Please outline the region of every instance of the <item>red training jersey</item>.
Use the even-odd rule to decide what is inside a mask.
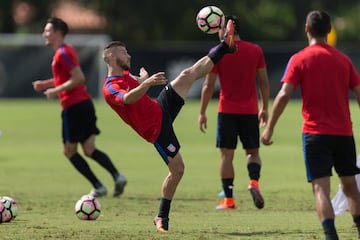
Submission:
[[[221,87],[220,92],[218,108],[218,112],[234,114],[258,114],[258,99],[256,77],[257,69],[266,67],[264,55],[262,49],[257,45],[246,41],[236,40],[235,43],[237,47],[237,51],[233,54],[227,54],[216,64],[212,70],[212,73],[218,74]]]
[[[58,86],[69,80],[71,76],[71,70],[75,67],[79,66],[79,60],[75,50],[71,45],[67,44],[63,44],[57,49],[53,58],[52,65],[52,69],[54,81],[54,85]],[[87,92],[86,85],[83,83],[70,90],[60,92],[59,95],[60,100],[63,110],[75,104],[90,98],[90,96]]]
[[[140,85],[139,82],[133,78],[130,74],[125,74],[121,76],[107,76],[104,81],[103,90],[103,94],[106,101],[115,112],[142,137],[149,142],[154,143],[160,134],[162,122],[162,111],[160,105],[146,94],[142,96],[139,100],[132,104],[123,104],[123,95]]]
[[[316,134],[324,134],[345,136],[349,136],[353,135],[349,106],[349,91],[360,84],[360,78],[350,59],[344,54],[327,44],[314,44],[293,55],[289,61],[282,80],[283,83],[289,83],[296,87],[301,86],[303,124],[303,133]]]

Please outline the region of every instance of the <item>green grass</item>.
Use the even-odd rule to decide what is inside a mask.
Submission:
[[[17,201],[19,210],[18,216],[13,222],[0,224],[0,239],[111,239],[180,239],[184,240],[233,239],[274,239],[278,240],[301,239],[323,239],[323,233],[315,211],[311,187],[306,181],[301,146],[301,126],[300,103],[293,100],[284,113],[275,131],[273,147],[260,146],[263,163],[261,182],[261,189],[266,201],[264,210],[256,210],[246,189],[248,181],[243,150],[237,149],[234,163],[236,168],[235,193],[238,209],[234,211],[214,211],[219,199],[217,194],[220,190],[220,182],[218,170],[219,160],[219,153],[215,146],[216,102],[211,103],[208,110],[208,131],[203,135],[197,128],[199,101],[188,101],[175,123],[175,128],[182,146],[181,152],[186,166],[185,174],[173,201],[170,219],[170,233],[163,235],[156,233],[152,220],[158,210],[161,184],[168,171],[152,145],[139,138],[130,128],[126,126],[104,102],[96,101],[98,124],[102,132],[97,139],[97,147],[108,153],[122,173],[129,179],[124,195],[115,199],[109,196],[99,199],[102,206],[101,216],[95,221],[79,221],[74,213],[74,204],[80,196],[90,191],[91,186],[68,162],[63,155],[60,131],[60,107],[57,101],[35,100],[11,100],[1,99],[0,104],[0,128],[3,133],[0,139],[0,196],[9,195]],[[336,218],[336,225],[341,239],[355,239],[356,233],[350,214]],[[111,191],[114,185],[109,174],[89,159],[90,166]],[[353,118],[355,133],[359,132],[359,118],[358,107],[352,102]],[[337,189],[337,177],[332,177],[333,194]]]

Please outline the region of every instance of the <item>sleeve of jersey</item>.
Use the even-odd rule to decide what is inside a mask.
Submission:
[[[107,82],[105,86],[105,90],[106,90],[108,97],[109,95],[112,103],[117,105],[124,106],[123,102],[123,98],[124,96],[127,92],[124,88],[123,90],[119,84],[112,84],[109,82]]]
[[[76,53],[74,49],[67,47],[61,47],[60,52],[61,50],[61,59],[63,64],[67,71],[71,71],[74,67],[79,66],[79,61]]]
[[[281,83],[289,83],[293,85],[295,86],[293,87],[297,87],[300,81],[300,78],[301,74],[299,71],[299,66],[297,66],[296,61],[297,63],[296,57],[295,55],[291,57],[287,65],[283,76],[281,80]]]

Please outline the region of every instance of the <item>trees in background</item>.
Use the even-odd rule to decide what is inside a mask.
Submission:
[[[145,45],[150,42],[163,41],[196,41],[210,38],[196,28],[195,19],[197,11],[206,5],[216,4],[212,1],[197,0],[185,1],[153,0],[73,0],[87,8],[95,11],[106,18],[107,23],[105,28],[93,30],[99,32],[111,35],[113,39],[120,39],[135,45]],[[253,41],[301,41],[306,39],[303,32],[305,18],[308,11],[312,9],[324,9],[330,13],[339,39],[343,41],[360,41],[360,21],[359,17],[360,5],[359,0],[320,0],[316,1],[308,0],[228,0],[215,3],[227,14],[234,14],[240,18],[243,30],[241,34],[245,39]],[[33,32],[41,32],[44,22],[51,14],[51,10],[55,5],[56,1],[38,0],[0,0],[0,32],[10,33],[19,31],[19,26],[14,23],[14,17],[12,9],[14,3],[23,2],[29,3],[33,8],[34,13],[26,31]],[[85,31],[80,29],[71,29],[75,31]]]

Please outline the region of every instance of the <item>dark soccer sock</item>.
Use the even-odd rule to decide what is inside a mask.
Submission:
[[[322,224],[326,239],[327,240],[339,240],[336,229],[335,228],[334,219],[326,219],[322,221]]]
[[[233,196],[233,180],[235,179],[231,178],[229,179],[222,179],[222,185],[225,195],[226,198],[232,198]]]
[[[354,217],[353,220],[357,228],[358,232],[358,238],[360,238],[360,216],[356,216],[358,217]]]
[[[103,152],[97,149],[95,149],[91,156],[91,158],[95,160],[97,162],[108,171],[110,172],[114,179],[115,181],[120,174],[114,165],[113,164],[110,158]]]
[[[227,53],[231,53],[230,52],[229,46],[224,42],[222,42],[216,46],[213,50],[209,52],[207,56],[210,58],[214,65],[218,62],[219,62],[222,57]]]
[[[171,203],[171,200],[167,199],[166,199],[162,197],[160,200],[160,206],[159,210],[158,217],[164,218],[168,218],[169,216],[170,207]]]
[[[99,181],[91,170],[89,166],[82,156],[79,154],[77,153],[74,155],[69,159],[70,161],[77,170],[90,181],[95,188],[102,186],[102,183]]]
[[[247,166],[249,176],[250,180],[254,180],[258,181],[260,177],[260,175],[261,165],[260,165],[257,163],[249,163]]]

